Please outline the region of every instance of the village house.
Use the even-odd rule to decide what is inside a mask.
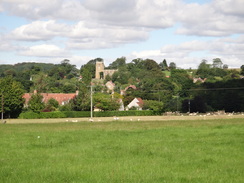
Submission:
[[[140,98],[135,98],[126,106],[126,110],[128,110],[134,107],[135,108],[138,110],[142,110],[143,105],[144,103],[142,99]]]
[[[127,90],[130,89],[136,90],[137,89],[135,85],[130,85],[125,88],[125,89],[120,91],[121,96],[122,95],[125,95]]]
[[[77,93],[64,93],[66,94],[62,93],[38,93],[43,96],[43,102],[46,103],[52,98],[58,101],[59,105],[64,105],[68,103],[69,103],[69,101],[73,99],[78,95],[78,91],[75,92]],[[24,106],[28,106],[28,103],[31,98],[32,95],[37,93],[36,89],[35,91],[34,89],[34,93],[25,93],[23,96],[24,100],[25,98],[25,102]]]
[[[204,83],[207,79],[208,78],[201,79],[203,78],[198,77],[200,78],[193,78],[193,83],[198,83],[196,82]]]

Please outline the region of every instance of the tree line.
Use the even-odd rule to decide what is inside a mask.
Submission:
[[[244,74],[244,64],[238,69],[228,69],[227,65],[222,63],[221,59],[217,58],[213,59],[211,64],[206,60],[202,60],[197,69],[183,69],[177,68],[176,64],[172,62],[168,65],[165,59],[159,63],[151,59],[135,59],[127,64],[125,56],[117,59],[106,67],[106,69],[118,69],[112,76],[108,75],[102,80],[95,80],[95,68],[96,62],[102,62],[103,58],[97,58],[89,61],[78,69],[66,59],[57,64],[29,63],[22,63],[14,65],[0,65],[0,94],[3,99],[1,109],[5,116],[17,117],[20,112],[28,110],[35,111],[71,110],[78,111],[86,111],[90,110],[90,88],[92,82],[94,106],[104,111],[109,110],[118,110],[121,104],[117,101],[122,101],[125,106],[136,97],[142,98],[144,102],[143,110],[155,110],[163,112],[168,111],[193,112],[203,112],[220,110],[224,110],[228,112],[236,111],[244,111],[244,79],[241,79]],[[69,103],[63,106],[58,106],[54,99],[46,104],[42,104],[42,96],[34,95],[30,102],[29,107],[23,107],[23,93],[33,93],[34,89],[41,93],[73,93],[78,89],[79,95]],[[108,81],[112,81],[115,85],[114,92],[109,91],[104,84]],[[135,88],[129,88],[122,96],[120,91],[131,85],[135,86]],[[196,82],[193,82],[193,78],[197,78]]]

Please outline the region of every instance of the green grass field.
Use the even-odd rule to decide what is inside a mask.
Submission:
[[[189,182],[200,183],[244,183],[244,118],[226,119],[166,121],[146,121],[128,122],[124,121],[91,123],[87,122],[71,123],[35,124],[0,124],[0,183],[56,183],[87,182],[91,183],[96,182],[136,182],[185,183]]]

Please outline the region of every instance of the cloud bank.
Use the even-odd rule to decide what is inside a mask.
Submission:
[[[188,3],[182,0],[122,0],[118,1],[110,0],[44,0],[40,1],[34,0],[2,0],[0,6],[0,13],[13,17],[24,19],[27,23],[15,27],[8,32],[0,31],[0,52],[12,51],[16,55],[40,58],[46,57],[47,61],[60,58],[65,57],[76,60],[74,62],[79,66],[89,61],[78,61],[77,58],[93,58],[94,54],[97,50],[102,50],[106,51],[111,60],[115,58],[109,56],[109,52],[119,48],[123,49],[128,45],[133,44],[137,44],[140,49],[127,51],[126,55],[117,55],[117,57],[125,56],[129,59],[138,58],[152,58],[159,62],[163,60],[164,58],[177,63],[180,67],[197,67],[202,58],[209,58],[220,57],[227,64],[232,67],[240,67],[243,63],[244,57],[243,53],[244,43],[244,13],[243,9],[244,5],[244,0],[213,0],[206,3],[200,3],[196,0],[195,3]],[[190,40],[184,40],[177,44],[173,43],[164,43],[156,49],[140,48],[141,43],[146,43],[150,38],[151,33],[155,30],[166,30],[170,28],[173,29],[172,38],[176,35],[188,36]],[[170,35],[162,34],[159,40],[165,39]],[[7,26],[0,23],[0,27],[7,28]],[[16,22],[8,22],[14,25]]]

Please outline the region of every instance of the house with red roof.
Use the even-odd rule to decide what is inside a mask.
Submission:
[[[127,90],[130,89],[136,90],[138,88],[134,85],[130,85],[125,88],[125,89],[120,91],[121,95],[125,95]]]
[[[133,107],[137,108],[138,110],[142,110],[143,105],[144,103],[142,99],[140,98],[135,98],[126,106],[126,110],[128,110],[132,108]]]
[[[40,93],[43,97],[43,102],[46,103],[52,98],[58,101],[59,105],[64,105],[68,103],[69,103],[69,101],[73,99],[78,95],[78,91],[75,92],[77,93]],[[23,97],[25,100],[25,106],[27,106],[29,101],[30,100],[32,95],[37,93],[36,89],[34,92],[35,93],[25,93],[23,96]]]

